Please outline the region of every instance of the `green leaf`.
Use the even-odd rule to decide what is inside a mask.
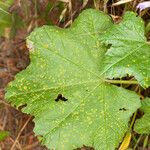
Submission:
[[[73,24],[71,28],[65,29],[61,29],[57,27],[49,26],[44,26],[35,30],[28,38],[28,44],[31,48],[31,62],[27,69],[18,74],[13,82],[8,85],[6,96],[7,100],[18,107],[24,104],[28,104],[22,111],[34,115],[35,128],[34,130],[37,135],[43,136],[42,143],[51,149],[62,150],[71,150],[84,145],[91,146],[98,150],[112,150],[116,148],[121,141],[128,128],[128,122],[132,114],[140,105],[139,97],[135,93],[113,85],[106,83],[102,68],[104,56],[107,49],[101,43],[99,39],[101,33],[112,26],[111,18],[104,13],[90,9],[83,12]],[[67,101],[60,100],[65,98]]]
[[[5,0],[5,2],[2,0],[0,0],[0,36],[3,35],[4,31],[4,29],[11,26],[12,22],[12,17],[10,13],[9,14],[8,10],[11,5],[13,1],[11,0]]]
[[[24,27],[26,25],[20,17],[21,16],[19,16],[15,13],[9,13],[9,11],[8,11],[11,6],[13,2],[13,0],[5,0],[5,3],[4,0],[0,0],[0,36],[6,36],[4,35],[5,31],[6,28],[10,28],[11,29],[10,36],[9,34],[10,38],[12,35],[12,38],[16,29],[17,28]]]
[[[9,132],[7,131],[0,131],[0,141],[2,141],[9,136]]]
[[[5,14],[9,14],[8,9],[12,4],[13,2],[13,0],[5,0],[5,3],[4,0],[0,0],[0,13],[1,11],[5,13]]]
[[[146,99],[142,101],[142,105],[140,109],[145,113],[143,117],[142,118],[137,120],[134,126],[134,129],[137,133],[142,134],[150,134],[150,98],[146,98]]]
[[[127,74],[131,76],[135,76],[135,77],[142,86],[146,88],[150,85],[150,67],[149,69],[150,63],[150,45],[147,41],[144,35],[144,24],[141,18],[137,17],[135,13],[127,12],[124,17],[121,23],[117,24],[115,24],[109,29],[106,32],[102,37],[101,35],[101,40],[106,44],[111,44],[110,48],[105,55],[105,62],[104,71],[107,78],[120,78],[126,76]]]

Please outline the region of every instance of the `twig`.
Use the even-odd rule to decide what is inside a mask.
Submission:
[[[25,128],[29,122],[31,118],[31,116],[30,116],[25,123],[19,132],[17,137],[14,142],[10,150],[14,150],[14,148],[22,132]]]
[[[27,145],[27,146],[22,149],[24,150],[31,150],[32,149],[40,143],[38,142],[34,142],[33,144],[29,145]]]
[[[18,150],[22,150],[20,143],[17,141],[16,144],[16,148],[18,148]],[[14,143],[14,140],[10,137],[8,137],[11,142]]]

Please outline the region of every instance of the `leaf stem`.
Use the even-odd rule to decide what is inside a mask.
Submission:
[[[136,111],[133,116],[132,119],[130,126],[129,130],[130,128],[130,132],[134,124],[136,118],[137,112],[138,111]]]
[[[109,80],[105,79],[105,82],[116,84],[138,84],[138,81],[134,80]]]

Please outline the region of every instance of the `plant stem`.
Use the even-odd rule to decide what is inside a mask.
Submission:
[[[137,111],[136,111],[133,116],[132,119],[130,126],[129,130],[130,129],[131,130],[135,121],[137,113]]]
[[[138,84],[138,81],[134,80],[109,80],[105,79],[105,82],[116,84]]]
[[[135,150],[139,143],[143,135],[141,134],[138,139],[134,147],[133,146],[133,150]]]

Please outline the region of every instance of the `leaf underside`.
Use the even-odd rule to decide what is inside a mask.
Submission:
[[[69,29],[61,29],[57,27],[45,26],[35,30],[28,38],[28,44],[31,48],[31,62],[27,69],[18,74],[13,82],[11,82],[7,88],[6,99],[14,105],[18,107],[24,104],[28,104],[23,110],[23,112],[31,114],[34,116],[35,128],[34,130],[37,135],[42,135],[43,137],[42,143],[46,145],[48,148],[58,150],[71,150],[84,145],[91,146],[98,150],[114,150],[122,139],[128,128],[128,122],[133,112],[140,107],[139,97],[135,93],[122,88],[104,82],[105,77],[104,66],[104,56],[107,49],[102,43],[101,45],[100,37],[104,31],[113,25],[109,16],[101,12],[90,9],[82,12]],[[66,102],[62,100],[66,98]]]

